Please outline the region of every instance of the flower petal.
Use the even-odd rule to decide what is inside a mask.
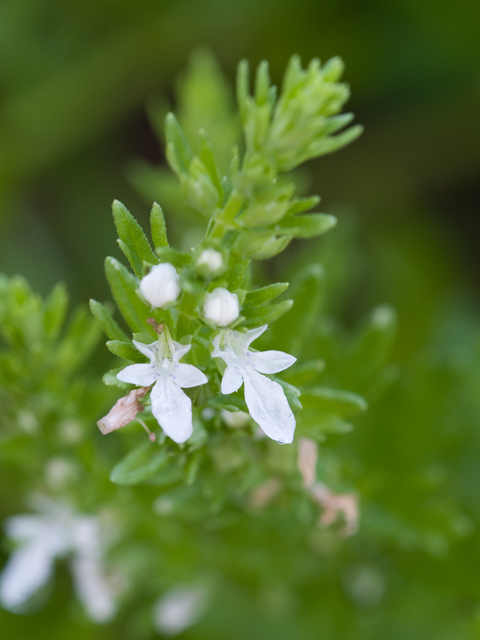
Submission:
[[[137,341],[133,339],[133,343],[136,349],[149,358],[152,363],[158,350],[158,341],[152,343],[148,345]]]
[[[24,603],[41,587],[48,581],[52,573],[55,554],[44,537],[18,549],[11,556],[0,578],[0,601],[6,609],[14,609]]]
[[[258,352],[250,352],[250,359],[255,369],[260,373],[267,374],[271,374],[279,372],[293,365],[296,361],[295,357],[284,352],[271,350],[272,351]]]
[[[138,385],[143,387],[148,386],[154,383],[156,379],[156,372],[154,364],[134,364],[129,366],[128,366],[117,374],[118,379],[124,382]]]
[[[175,362],[179,362],[179,361],[191,348],[191,344],[186,345],[182,345],[182,344],[172,340],[175,350],[173,354],[172,353],[172,357]]]
[[[96,558],[83,555],[76,555],[72,562],[72,571],[77,595],[83,604],[90,619],[97,623],[101,623],[106,622],[112,618],[116,611],[116,608],[111,588],[106,579],[100,563]]]
[[[267,436],[283,444],[292,442],[295,426],[295,419],[288,403],[282,387],[277,383],[253,370],[249,370],[245,377],[244,385],[245,391],[245,400],[251,416],[260,426]]]
[[[151,397],[152,412],[166,434],[173,440],[178,443],[186,441],[191,435],[193,431],[191,401],[189,397],[178,387],[170,376],[159,378],[152,390]]]
[[[174,365],[173,372],[173,379],[176,385],[182,388],[186,388],[198,386],[208,382],[208,378],[197,368],[191,365],[180,363]]]
[[[238,390],[241,386],[243,382],[243,376],[241,371],[237,368],[231,365],[226,368],[226,369],[223,375],[221,386],[221,390],[223,394],[227,395],[233,393]]]
[[[245,335],[246,337],[245,342],[245,346],[248,346],[247,347],[255,340],[267,330],[268,326],[267,324],[250,330],[248,330]]]

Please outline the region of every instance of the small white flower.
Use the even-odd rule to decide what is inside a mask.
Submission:
[[[186,585],[172,588],[161,597],[154,606],[153,616],[156,629],[163,635],[172,637],[179,634],[199,621],[206,609],[208,597],[207,590],[199,585]]]
[[[224,269],[224,259],[222,253],[213,249],[204,249],[201,253],[195,263],[196,268],[201,270],[206,275],[214,275],[220,272]]]
[[[144,299],[154,308],[162,308],[176,301],[180,293],[180,278],[174,266],[168,263],[163,263],[154,266],[146,276],[141,279],[139,290]]]
[[[149,345],[133,341],[136,348],[150,359],[150,364],[133,364],[122,370],[117,376],[119,380],[144,387],[154,384],[151,393],[151,405],[153,414],[166,434],[177,443],[185,442],[191,435],[193,430],[192,419],[192,404],[190,399],[181,389],[188,388],[204,384],[209,380],[199,369],[191,365],[178,362],[190,349],[192,345],[183,345],[172,340],[168,333],[160,335],[159,340]]]
[[[19,545],[11,556],[0,577],[0,603],[7,609],[15,611],[49,580],[53,572],[55,558],[71,555],[71,569],[77,594],[91,620],[98,623],[107,622],[116,612],[113,591],[105,576],[102,557],[105,550],[105,532],[98,517],[75,514],[67,505],[43,499],[38,504],[40,512],[36,514],[20,515],[8,519],[5,526],[7,535]]]
[[[203,307],[204,317],[219,327],[226,327],[238,318],[239,314],[239,301],[237,295],[230,292],[226,289],[222,287],[218,287],[206,295]]]
[[[294,356],[278,351],[253,352],[248,349],[249,345],[267,329],[267,325],[242,333],[231,330],[223,330],[213,339],[214,348],[213,357],[218,357],[224,360],[227,366],[222,379],[221,389],[223,394],[230,394],[238,390],[244,382],[245,399],[250,415],[260,426],[267,436],[283,444],[292,442],[295,425],[295,420],[281,385],[261,374],[271,374],[279,372],[289,367],[297,360]]]

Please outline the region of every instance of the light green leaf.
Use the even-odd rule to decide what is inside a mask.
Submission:
[[[133,346],[131,342],[127,342],[115,340],[111,340],[106,343],[107,348],[115,355],[121,358],[134,362],[145,362],[146,360],[144,356]]]
[[[46,300],[44,306],[44,325],[47,336],[52,340],[55,340],[58,336],[65,319],[68,305],[68,293],[64,283],[60,283],[55,286]]]
[[[155,249],[169,246],[167,235],[166,225],[162,208],[158,203],[154,202],[151,210],[150,219],[152,239]]]
[[[134,485],[145,481],[152,477],[161,469],[166,465],[168,458],[166,451],[159,448],[147,440],[139,445],[119,462],[115,465],[110,474],[110,480],[116,484],[123,485]]]
[[[116,322],[107,308],[99,302],[91,298],[90,303],[90,308],[92,313],[97,320],[108,337],[113,340],[128,341],[128,337]]]
[[[302,404],[307,409],[313,409],[324,412],[338,415],[342,417],[350,417],[367,410],[368,406],[365,400],[360,396],[351,392],[329,388],[322,386],[312,386],[302,391]]]
[[[246,318],[241,325],[249,329],[272,323],[286,313],[293,307],[293,300],[287,300],[279,303],[266,306],[255,307],[246,309],[242,309],[242,313]]]
[[[281,222],[274,227],[274,232],[278,235],[283,234],[292,235],[298,238],[309,238],[320,235],[328,231],[336,225],[337,220],[334,216],[326,214],[307,214],[288,217],[284,218]]]
[[[143,262],[154,264],[158,263],[158,259],[153,252],[141,227],[121,202],[115,200],[112,205],[112,211],[119,238],[126,247],[127,251],[120,245],[129,260],[134,271],[138,277],[142,277],[143,273]]]
[[[289,283],[276,283],[248,292],[245,298],[245,304],[259,305],[277,297],[283,293],[289,287]]]

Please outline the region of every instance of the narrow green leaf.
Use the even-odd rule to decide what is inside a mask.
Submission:
[[[216,162],[213,151],[212,144],[208,135],[204,129],[199,129],[200,145],[200,158],[206,168],[215,187],[220,195],[223,199],[223,188],[220,180]]]
[[[142,301],[137,294],[138,282],[136,278],[123,265],[113,258],[108,257],[105,263],[106,275],[115,301],[127,324],[133,332],[141,332],[146,330],[149,325],[145,322],[151,314],[150,309]],[[154,336],[153,328],[151,332]]]
[[[156,264],[159,261],[153,252],[145,235],[141,227],[121,202],[115,200],[112,205],[112,211],[119,238],[126,246],[128,250],[127,256],[133,269],[138,277],[142,277],[143,266],[143,262]]]
[[[309,210],[318,204],[322,199],[318,196],[312,196],[294,200],[291,206],[287,212],[287,216],[292,216]]]
[[[334,216],[326,214],[309,214],[289,217],[284,218],[279,224],[274,227],[274,230],[277,235],[282,234],[292,235],[298,238],[310,238],[324,233],[328,231],[336,225],[337,220]]]
[[[246,293],[245,304],[250,304],[259,305],[264,303],[270,300],[275,298],[283,293],[288,287],[290,283],[276,283]]]
[[[110,474],[110,479],[113,483],[121,485],[134,485],[145,481],[152,477],[167,464],[168,456],[164,449],[160,449],[149,441],[144,441],[120,461],[112,470]]]
[[[65,319],[68,305],[68,293],[64,283],[58,283],[52,290],[50,294],[45,301],[44,308],[44,325],[47,336],[52,340],[56,339],[58,336]]]
[[[167,235],[166,225],[162,208],[158,203],[154,202],[151,210],[150,219],[152,239],[155,249],[169,246]]]
[[[281,373],[282,378],[291,384],[298,385],[304,385],[313,382],[318,375],[325,369],[325,362],[322,360],[311,360],[299,365],[295,365]]]
[[[364,411],[368,408],[367,402],[360,396],[351,392],[320,386],[312,386],[302,391],[302,403],[305,408],[313,409],[345,417],[353,416]]]
[[[92,313],[99,323],[106,334],[111,340],[128,341],[128,337],[116,322],[107,308],[99,302],[91,298],[90,303],[90,308]]]
[[[255,101],[258,106],[261,106],[268,102],[270,85],[270,81],[269,68],[268,61],[264,60],[259,64],[257,69],[255,81],[255,89],[254,93],[255,97]]]
[[[177,168],[183,173],[187,173],[193,158],[193,152],[180,126],[173,113],[168,113],[166,117],[165,126],[166,137],[167,143],[174,155],[178,167],[172,167],[175,171]]]
[[[325,286],[325,273],[323,267],[316,262],[299,271],[290,286],[289,293],[293,299],[295,304],[287,319],[277,321],[272,328],[269,338],[273,344],[282,344],[285,351],[297,357],[301,356],[303,350],[312,338],[312,334],[318,320]]]
[[[236,84],[237,97],[242,123],[245,124],[248,116],[248,104],[250,96],[249,87],[249,65],[247,60],[243,60],[238,64]]]
[[[111,340],[106,343],[107,348],[115,355],[121,358],[134,362],[146,362],[145,356],[144,356],[129,342],[120,341],[116,340]]]
[[[241,325],[249,329],[272,323],[290,310],[293,305],[293,300],[287,300],[279,303],[253,309],[248,309],[242,310],[242,313],[246,318]]]

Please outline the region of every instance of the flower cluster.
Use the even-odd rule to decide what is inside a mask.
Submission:
[[[213,339],[213,357],[222,359],[227,365],[222,379],[221,392],[226,395],[234,393],[244,384],[246,402],[250,415],[260,426],[266,435],[282,444],[292,443],[295,426],[295,420],[281,385],[261,374],[272,374],[282,371],[293,364],[297,358],[278,351],[256,352],[249,350],[249,345],[267,329],[267,325],[250,331],[242,332],[226,328],[237,320],[240,314],[239,296],[223,287],[218,287],[204,296],[203,312],[206,323],[221,329]],[[191,350],[191,344],[183,345],[173,340],[167,325],[161,325],[159,339],[148,345],[133,339],[134,347],[149,359],[149,363],[139,363],[128,366],[116,375],[119,381],[136,385],[142,389],[141,398],[151,387],[150,398],[152,412],[165,434],[179,444],[189,439],[193,432],[192,411],[192,400],[182,389],[200,386],[208,382],[207,376],[195,366],[179,361]],[[174,304],[180,292],[178,273],[170,263],[157,264],[140,282],[139,291],[152,307],[163,307]],[[118,419],[111,413],[98,424],[103,433],[107,433],[126,424],[123,413],[118,417],[119,423],[115,425],[111,421]],[[132,420],[140,409],[137,394],[131,400],[133,413],[129,411]]]

